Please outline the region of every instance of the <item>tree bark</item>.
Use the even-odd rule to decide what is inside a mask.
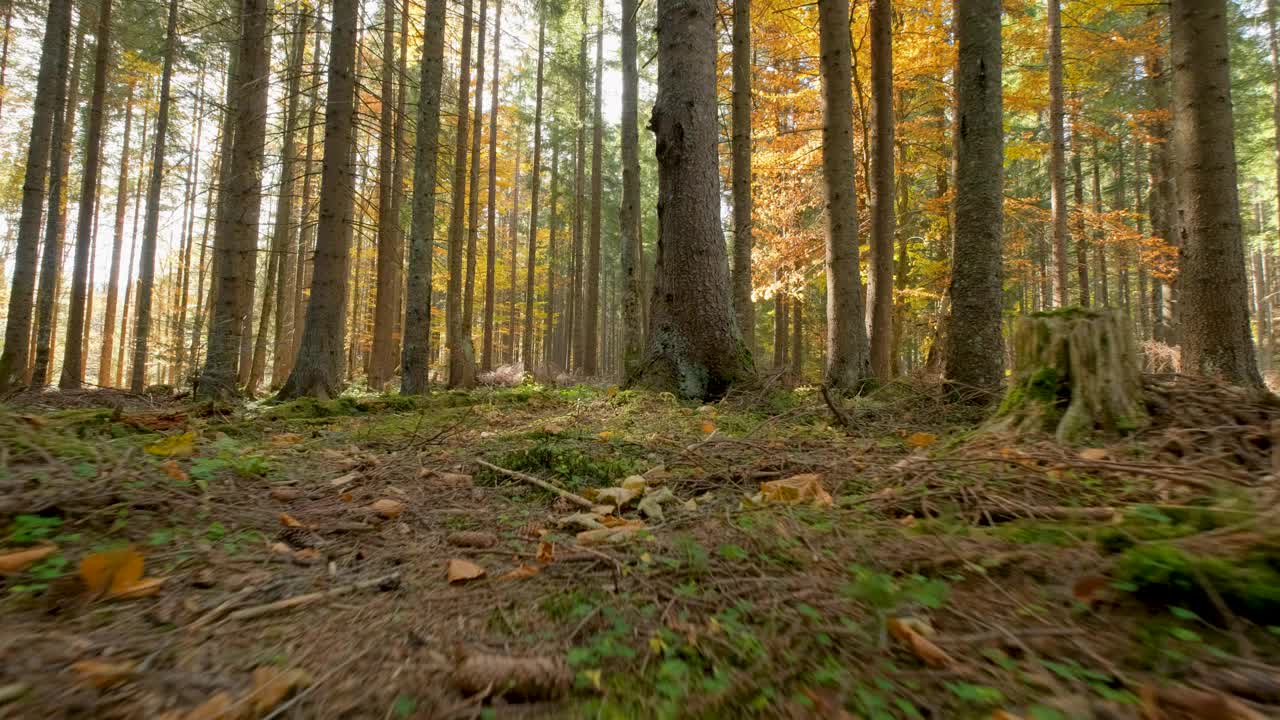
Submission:
[[[894,210],[895,191],[892,35],[892,9],[890,0],[872,0],[870,9],[872,122],[872,169],[870,200],[871,232],[869,247],[869,268],[867,292],[867,330],[869,338],[870,369],[876,379],[884,383],[891,379],[894,349],[893,336],[894,298],[893,294],[895,217]]]
[[[113,240],[103,325],[103,333],[97,383],[101,388],[112,385],[112,367],[121,260],[123,249],[124,229],[128,200],[129,156],[129,144],[131,136],[134,88],[136,83],[131,81],[127,86],[124,113],[124,123],[113,230]]]
[[[509,233],[510,260],[508,265],[509,273],[508,315],[509,319],[505,356],[508,363],[517,363],[516,352],[517,344],[516,337],[518,325],[517,320],[517,296],[518,240],[521,174],[523,142],[521,127],[517,122],[515,140],[516,148],[512,188],[512,198]]]
[[[1098,282],[1097,295],[1097,304],[1103,307],[1109,307],[1111,303],[1111,297],[1108,272],[1106,239],[1103,230],[1099,229],[1094,232],[1095,238],[1096,273]],[[1093,141],[1092,154],[1092,200],[1095,217],[1101,218],[1103,212],[1101,174],[1101,160],[1096,137]]]
[[[713,0],[658,0],[658,90],[650,125],[655,134],[659,174],[658,193],[659,233],[648,349],[640,381],[691,398],[718,398],[751,373],[751,357],[740,336],[733,310],[728,266],[719,211],[718,130],[716,99],[716,8]]]
[[[474,328],[474,306],[479,227],[481,137],[483,129],[483,92],[484,86],[487,0],[481,0],[476,29],[477,35],[475,98],[472,118],[470,164],[468,186],[469,194],[467,220],[466,270],[463,303],[463,325],[468,337],[472,336]]]
[[[821,59],[823,114],[823,172],[826,220],[827,347],[825,381],[831,387],[856,390],[868,376],[869,362],[858,255],[858,226],[853,137],[852,57],[848,0],[819,0],[819,40]]]
[[[1090,292],[1088,264],[1088,240],[1085,228],[1085,210],[1083,190],[1083,174],[1081,152],[1079,147],[1080,139],[1077,132],[1073,137],[1072,165],[1074,182],[1074,193],[1076,249],[1076,263],[1079,305],[1084,308],[1088,308],[1090,304]]]
[[[457,120],[451,214],[448,229],[448,284],[446,304],[449,362],[448,385],[452,388],[473,386],[475,380],[474,353],[469,329],[464,325],[463,298],[465,193],[467,166],[472,20],[472,0],[464,0],[463,15],[463,31],[457,97]]]
[[[353,163],[355,100],[355,60],[358,29],[358,3],[354,0],[334,0],[328,72],[328,93],[325,116],[324,155],[320,194],[312,291],[307,308],[300,349],[290,374],[279,393],[281,399],[309,396],[325,400],[340,394],[344,366],[344,315],[350,250],[354,220],[354,168]]]
[[[526,269],[524,325],[522,337],[521,358],[525,371],[534,370],[534,315],[538,222],[542,163],[544,68],[546,12],[545,6],[539,3],[539,26],[538,55],[536,75],[536,89],[534,135],[534,147]],[[497,82],[497,42],[495,45],[494,111],[496,115]],[[493,190],[490,191],[490,218],[493,219]],[[486,337],[487,341],[491,342],[491,337]]]
[[[140,230],[141,191],[144,183],[141,170],[147,156],[147,142],[150,117],[144,106],[139,148],[138,159],[139,172],[134,183],[132,228],[131,232],[129,260],[126,272],[126,285],[121,314],[120,331],[120,339],[116,365],[115,382],[116,387],[126,387],[125,380],[126,360],[132,356],[127,353],[129,339],[131,301],[133,293],[139,230]]]
[[[272,254],[277,256],[276,292],[274,312],[272,385],[278,387],[285,378],[289,357],[292,353],[296,319],[294,312],[295,266],[289,262],[295,253],[300,253],[293,240],[298,221],[295,205],[295,189],[297,170],[296,126],[301,94],[300,89],[310,16],[302,11],[296,19],[293,42],[288,61],[287,99],[284,120],[279,193],[275,215],[272,244]]]
[[[436,175],[439,144],[439,123],[443,61],[445,0],[428,0],[426,13],[420,68],[420,97],[418,106],[412,217],[406,297],[406,313],[402,363],[402,395],[419,395],[427,392],[429,384],[433,249],[434,245]]]
[[[586,150],[587,85],[589,81],[587,53],[588,44],[586,0],[580,0],[581,37],[579,47],[578,77],[574,78],[577,86],[576,142],[572,241],[573,245],[572,286],[569,308],[570,350],[569,367],[573,373],[582,372],[585,353],[584,288],[584,215],[586,176],[585,164]]]
[[[1171,0],[1171,10],[1174,124],[1172,141],[1179,212],[1177,235],[1182,249],[1180,266],[1182,343],[1182,372],[1210,377],[1244,385],[1261,387],[1249,322],[1243,243],[1239,214],[1230,79],[1226,0]]]
[[[752,265],[753,239],[752,176],[752,153],[751,24],[749,0],[733,0],[732,56],[732,182],[734,241],[732,279],[734,307],[739,328],[748,349],[754,353],[755,347]],[[623,32],[624,88],[624,134],[626,131],[626,92],[636,93],[635,44],[636,3],[630,0],[630,11],[624,2]],[[635,249],[626,247],[627,238],[636,243],[635,228],[639,189],[637,176],[629,221],[632,227],[628,229],[626,220],[622,223],[624,267],[629,252],[634,267]],[[624,290],[624,332],[630,332],[626,313],[636,313],[635,305],[639,299],[626,293],[632,292],[627,286]],[[624,208],[626,207],[627,139],[625,134],[623,140],[624,164]],[[631,283],[635,267],[623,280]],[[625,351],[634,357],[632,346],[628,344]],[[628,57],[628,24],[631,44]],[[630,152],[635,155],[634,136]],[[638,159],[633,173],[638,174]],[[633,342],[638,347],[640,341],[637,337]],[[638,320],[634,329],[638,336]]]
[[[36,266],[43,208],[45,200],[45,180],[51,175],[49,192],[55,203],[62,188],[54,148],[59,139],[68,81],[68,51],[71,20],[71,0],[50,0],[38,76],[22,192],[13,277],[6,320],[4,349],[0,357],[0,392],[25,384],[30,355],[32,328],[32,300],[36,282]],[[50,174],[51,157],[54,170]],[[50,241],[55,237],[47,234]]]
[[[599,373],[599,333],[601,318],[600,298],[601,268],[602,184],[603,136],[602,105],[603,49],[604,16],[603,0],[599,2],[598,11],[599,17],[596,50],[592,153],[592,167],[590,231],[590,241],[586,274],[586,295],[585,302],[582,370],[587,377],[596,377]]]
[[[400,190],[393,186],[395,117],[394,79],[396,64],[394,28],[397,17],[394,0],[385,0],[383,4],[383,34],[378,167],[379,179],[376,276],[373,337],[368,373],[369,389],[382,390],[393,375],[398,355],[394,331],[400,307],[401,271],[402,254],[399,219],[393,211],[394,197]]]
[[[996,390],[1003,383],[1002,282],[1003,138],[1001,0],[956,0],[956,34],[959,53],[957,76],[957,116],[955,143],[955,235],[953,268],[949,294],[952,306],[947,337],[946,378],[957,386]]]
[[[643,348],[640,272],[641,239],[640,226],[640,169],[638,149],[638,95],[637,26],[638,0],[622,0],[621,34],[622,88],[621,136],[622,194],[619,214],[621,253],[621,288],[623,373],[629,376],[640,361]],[[747,347],[752,349],[754,320],[742,321],[744,306],[751,313],[749,273],[747,277],[747,305],[742,304],[738,278],[744,268],[750,268],[750,117],[749,59],[741,62],[737,55],[745,51],[739,45],[745,37],[749,41],[748,0],[736,0],[734,14],[734,158],[735,268],[733,274],[735,285],[735,308]],[[745,214],[741,207],[740,175],[745,177]],[[747,115],[741,110],[739,96],[746,94]],[[748,73],[743,73],[739,65],[746,61]],[[746,141],[741,140],[744,122]],[[737,150],[742,143],[745,153]]]
[[[271,0],[242,0],[243,29],[239,51],[233,144],[226,196],[228,208],[226,228],[216,228],[215,243],[217,274],[213,296],[205,365],[198,389],[199,396],[227,398],[236,395],[245,325],[252,311],[257,236],[262,192],[262,168],[269,83],[269,47],[268,22],[271,11]],[[141,331],[138,348],[145,352]],[[147,240],[144,236],[144,265]],[[330,163],[341,165],[330,156]],[[158,181],[153,191],[158,195]]]
[[[547,272],[546,313],[544,331],[543,361],[550,379],[554,379],[556,366],[561,365],[557,327],[554,321],[556,314],[556,274],[559,261],[557,243],[557,232],[558,228],[557,211],[559,184],[559,168],[560,146],[553,129],[551,133],[552,157],[550,184],[550,202],[548,210],[548,249]]]
[[[82,175],[72,283],[66,337],[59,387],[63,389],[78,389],[83,381],[84,362],[83,343],[79,341],[85,332],[90,257],[100,166],[107,70],[110,60],[111,0],[101,0],[98,9],[98,27],[96,32],[93,88],[86,131],[86,148]]]
[[[1048,62],[1050,102],[1049,111],[1049,123],[1051,142],[1050,165],[1051,195],[1051,240],[1053,260],[1053,302],[1056,307],[1065,307],[1070,303],[1068,280],[1069,276],[1067,252],[1068,242],[1068,208],[1066,194],[1065,126],[1064,115],[1061,0],[1048,0],[1047,16],[1048,28]]]
[[[203,63],[198,72],[196,112],[197,121],[190,157],[190,166],[188,172],[188,193],[191,197],[190,210],[187,220],[185,233],[186,239],[182,257],[181,272],[181,287],[178,295],[177,320],[175,336],[176,353],[175,370],[175,381],[186,382],[183,377],[186,361],[186,325],[190,291],[191,262],[194,241],[195,193],[200,181],[199,164],[203,129],[205,69]],[[204,249],[202,244],[201,257],[203,258]],[[198,285],[197,293],[201,292]]]

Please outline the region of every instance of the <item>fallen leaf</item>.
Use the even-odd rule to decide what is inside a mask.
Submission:
[[[708,435],[715,432],[716,428],[716,424],[711,419],[703,419],[700,424],[700,428],[703,433]]]
[[[167,579],[166,577],[158,577],[154,578],[144,578],[126,587],[111,590],[107,596],[112,599],[135,599],[156,594]]]
[[[603,431],[598,434],[599,439],[606,442],[612,439],[615,434],[611,431]]]
[[[940,669],[952,666],[955,662],[948,654],[931,641],[913,629],[912,624],[899,618],[893,618],[888,621],[888,629],[893,637],[904,644],[923,662],[931,668]]]
[[[914,432],[906,437],[904,441],[907,446],[913,448],[918,449],[930,447],[936,443],[938,439],[937,434],[922,432]]]
[[[270,551],[274,554],[288,557],[292,557],[294,550],[287,544],[283,542],[274,542],[269,547]]]
[[[338,498],[341,502],[348,503],[354,502],[354,494],[349,491],[348,492],[344,492],[339,495]]]
[[[598,529],[604,527],[601,521],[603,516],[598,513],[591,513],[581,512],[559,519],[556,524],[560,528],[566,530],[585,530]]]
[[[176,481],[183,482],[189,479],[188,474],[179,466],[175,460],[169,460],[161,464],[161,468],[167,476]]]
[[[319,551],[314,548],[303,548],[292,553],[292,559],[295,564],[302,565],[311,565],[321,561],[323,557]]]
[[[520,566],[498,577],[497,580],[511,580],[524,579],[541,573],[541,568],[532,565],[522,564]]]
[[[1086,448],[1081,450],[1078,454],[1081,459],[1088,461],[1104,461],[1109,459],[1109,452],[1104,448]]]
[[[399,501],[385,498],[376,501],[369,506],[369,509],[381,516],[388,519],[398,517],[404,511],[404,505]]]
[[[809,502],[817,506],[831,506],[833,502],[832,496],[822,487],[822,478],[819,474],[806,473],[779,480],[761,483],[761,497],[764,502],[791,505]]]
[[[554,561],[554,543],[543,541],[539,543],[537,555],[537,562],[543,564],[548,564]]]
[[[638,497],[639,493],[622,487],[611,487],[598,490],[595,500],[612,505],[620,509],[624,507],[633,500]]]
[[[130,589],[142,579],[144,568],[144,557],[131,547],[90,554],[82,559],[79,565],[79,575],[91,594],[95,596],[112,595]]]
[[[484,568],[474,563],[465,560],[457,559],[449,559],[447,567],[447,579],[450,584],[460,584],[483,577],[486,573]]]
[[[605,515],[600,518],[600,522],[604,527],[616,529],[619,528],[641,528],[645,526],[644,521],[622,518],[611,515]]]
[[[151,444],[144,446],[144,451],[148,454],[167,457],[188,456],[193,454],[196,435],[193,431],[176,435],[170,436]]]
[[[81,660],[72,664],[71,669],[87,684],[98,689],[107,689],[124,683],[136,677],[135,663],[127,661],[117,662],[98,660]]]
[[[306,528],[308,526],[287,513],[280,513],[279,520],[284,527],[295,528]]]
[[[356,480],[361,476],[358,472],[350,472],[339,477],[330,480],[330,487],[340,487]]]
[[[1072,588],[1072,593],[1075,598],[1082,603],[1087,604],[1092,604],[1097,598],[1099,592],[1107,587],[1110,581],[1105,577],[1097,575],[1090,575],[1078,579],[1074,584]]]
[[[645,527],[642,522],[633,521],[637,524],[615,527],[608,527],[596,530],[589,530],[578,533],[575,537],[579,545],[590,545],[607,544],[623,542],[627,540]]]
[[[270,495],[273,499],[284,502],[292,501],[303,497],[303,492],[295,488],[287,487],[274,488],[270,491]]]
[[[0,553],[0,574],[15,574],[23,571],[36,562],[58,551],[57,545],[49,544],[4,553]]]
[[[286,670],[270,666],[263,666],[254,670],[252,677],[252,687],[248,696],[254,717],[264,716],[286,699],[295,691],[310,686],[312,679],[308,673],[299,669]]]

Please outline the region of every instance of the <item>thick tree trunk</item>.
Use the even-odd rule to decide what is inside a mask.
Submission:
[[[893,350],[893,261],[895,226],[894,203],[895,193],[892,35],[892,9],[890,0],[873,0],[870,9],[872,132],[870,195],[871,236],[869,246],[869,266],[867,290],[867,330],[869,339],[870,369],[876,379],[884,383],[891,379]]]
[[[290,374],[279,393],[281,399],[309,396],[324,399],[335,397],[340,393],[343,373],[344,325],[348,263],[354,220],[354,169],[352,161],[354,142],[356,40],[358,33],[358,3],[354,0],[335,0],[328,70],[328,93],[325,116],[324,154],[312,291],[307,308],[300,349]]]
[[[309,293],[314,259],[313,254],[318,221],[312,221],[313,211],[318,217],[318,198],[312,198],[313,179],[317,174],[314,167],[315,149],[315,135],[321,103],[319,90],[322,83],[323,72],[321,64],[322,48],[325,30],[321,10],[316,8],[315,39],[312,53],[311,90],[309,102],[305,151],[302,166],[304,177],[300,202],[300,216],[299,251],[296,261],[295,274],[294,307],[295,329],[292,340],[292,350],[277,384],[282,384],[291,370],[301,344],[305,307],[304,300]]]
[[[215,230],[216,274],[205,364],[197,393],[204,397],[230,397],[237,393],[236,381],[242,369],[238,365],[243,356],[242,344],[246,324],[252,312],[257,235],[262,193],[262,168],[269,80],[269,49],[268,20],[271,13],[271,0],[242,0],[243,27],[238,64],[234,132],[229,183],[226,192],[228,227]]]
[[[433,255],[434,241],[437,157],[439,148],[439,123],[443,59],[445,0],[428,0],[420,68],[420,97],[418,106],[412,217],[406,297],[406,312],[402,358],[402,394],[419,395],[427,392],[429,383]]]
[[[1171,0],[1174,129],[1172,141],[1179,213],[1177,235],[1182,249],[1180,268],[1183,372],[1217,378],[1244,385],[1261,386],[1249,324],[1242,234],[1239,215],[1230,79],[1226,0]]]
[[[640,272],[641,241],[640,224],[640,169],[638,149],[638,97],[637,24],[638,0],[622,0],[621,34],[622,90],[621,136],[622,194],[619,212],[622,284],[622,349],[623,373],[629,375],[641,359],[643,344]],[[734,190],[735,244],[734,259],[735,307],[748,349],[753,347],[753,319],[743,320],[743,311],[751,312],[749,269],[746,277],[747,305],[742,304],[741,276],[744,268],[750,268],[750,117],[750,84],[740,66],[745,61],[739,59],[739,54],[745,54],[742,38],[749,36],[748,0],[736,0],[734,12]],[[748,109],[745,113],[741,108],[743,94]],[[744,194],[747,205],[744,212],[742,202]],[[745,176],[745,194],[741,187]]]
[[[734,307],[739,328],[748,349],[755,352],[752,264],[753,241],[752,170],[751,21],[749,0],[733,0],[732,56],[732,189],[734,234],[732,280]],[[624,195],[627,191],[626,184],[627,163],[626,92],[636,92],[628,82],[635,83],[635,13],[638,6],[633,2],[629,8],[624,2],[623,32],[624,92]],[[636,210],[634,204],[629,211],[631,229],[626,218],[622,223],[624,268],[629,252],[634,275],[634,248],[629,248],[624,244],[634,231]],[[626,312],[635,312],[634,306],[628,311],[628,290],[624,290],[624,331],[628,329]],[[632,203],[638,203],[638,179]],[[635,155],[634,136],[630,152]],[[632,173],[638,173],[638,162]],[[632,352],[629,344],[626,352]]]
[[[868,347],[858,257],[858,226],[853,137],[852,57],[848,0],[819,0],[819,41],[821,57],[823,112],[823,173],[826,210],[827,347],[825,381],[831,387],[852,390],[858,388],[867,378],[869,367]]]
[[[1003,384],[1002,287],[1003,273],[1002,244],[1003,184],[1002,75],[1001,0],[956,0],[956,34],[959,53],[957,80],[955,233],[953,268],[949,294],[952,307],[946,341],[946,378],[957,386],[995,390]]]
[[[68,79],[68,51],[71,16],[71,0],[50,0],[37,84],[22,192],[13,278],[6,321],[4,349],[0,357],[0,393],[25,383],[30,357],[32,329],[32,300],[36,282],[36,267],[46,179],[51,173],[49,193],[54,202],[61,191],[55,149],[59,141]],[[54,244],[55,236],[47,235],[50,244]],[[51,157],[54,168],[50,174]]]
[[[718,134],[716,99],[716,7],[712,0],[658,0],[658,93],[649,127],[655,132],[659,175],[658,197],[659,235],[647,356],[642,366],[641,382],[693,398],[717,398],[751,373],[751,357],[739,334],[732,304],[728,265],[719,213]]]
[[[526,268],[524,326],[522,337],[521,360],[526,371],[533,371],[535,366],[534,343],[534,306],[536,298],[535,286],[537,255],[537,236],[542,164],[544,69],[546,11],[544,5],[539,5],[539,30],[535,109],[533,165],[532,170],[529,227]],[[497,49],[499,42],[495,44],[494,111],[496,115],[497,91]],[[490,194],[490,228],[493,227],[493,190]],[[491,345],[491,338],[486,330],[486,339]],[[491,141],[491,155],[494,148]]]
[[[82,337],[85,331],[90,255],[95,216],[100,164],[107,71],[110,59],[111,0],[101,0],[98,9],[98,27],[96,32],[93,88],[86,130],[86,150],[81,182],[72,284],[62,367],[59,385],[61,389],[78,389],[83,381],[84,361]]]
[[[113,240],[103,324],[103,333],[97,383],[101,388],[112,385],[112,367],[121,260],[123,249],[124,229],[128,198],[129,156],[129,143],[131,136],[134,82],[127,85],[124,112],[124,123],[113,229]]]
[[[1061,0],[1048,0],[1047,7],[1048,37],[1049,105],[1049,123],[1051,143],[1050,164],[1051,196],[1051,225],[1053,264],[1053,302],[1055,307],[1064,307],[1069,304],[1068,233],[1068,209],[1066,192],[1065,120],[1063,79]]]
[[[592,167],[590,231],[590,241],[586,271],[586,295],[585,302],[582,370],[587,377],[595,377],[599,372],[598,361],[599,351],[601,260],[603,128],[602,113],[603,44],[604,18],[603,0],[601,0],[598,9],[599,17],[596,52],[592,154]]]
[[[401,245],[399,219],[393,211],[394,197],[400,190],[393,185],[394,168],[395,100],[394,79],[396,64],[394,28],[397,17],[394,0],[384,0],[383,10],[382,76],[381,80],[378,175],[378,204],[376,282],[372,346],[368,369],[368,386],[374,390],[382,390],[393,375],[398,356],[395,333],[400,304],[402,250]]]

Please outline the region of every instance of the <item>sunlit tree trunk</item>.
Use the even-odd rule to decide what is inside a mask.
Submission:
[[[188,173],[188,193],[191,197],[191,208],[188,215],[185,233],[186,240],[182,258],[181,273],[181,287],[178,295],[177,320],[175,335],[175,349],[176,353],[175,374],[176,382],[185,382],[184,374],[187,356],[186,352],[187,310],[189,305],[192,257],[195,239],[194,228],[196,198],[195,193],[200,181],[199,160],[201,152],[203,136],[205,69],[202,63],[198,74],[196,108],[196,126],[192,148],[189,158],[190,165]],[[201,250],[201,258],[203,258],[204,248],[202,243]],[[201,285],[197,285],[197,295]]]
[[[539,4],[539,30],[535,109],[533,165],[532,170],[529,228],[526,263],[525,308],[521,350],[521,358],[526,371],[534,370],[534,305],[536,300],[535,283],[537,256],[537,241],[542,159],[543,110],[546,16],[545,5]],[[497,93],[496,62],[497,46],[495,42],[495,114]],[[493,195],[491,189],[490,201],[492,218]]]
[[[1003,383],[1002,284],[1003,137],[1001,0],[956,0],[955,30],[959,53],[956,83],[958,112],[955,141],[955,233],[953,269],[949,294],[952,306],[946,343],[946,378],[957,386],[996,389]]]
[[[466,270],[463,303],[463,327],[469,338],[473,335],[474,326],[475,286],[479,228],[481,135],[483,131],[483,96],[485,68],[485,54],[487,7],[487,0],[481,0],[476,29],[477,37],[475,96],[472,120],[467,212]]]
[[[551,133],[552,157],[550,184],[550,201],[548,211],[548,232],[549,236],[547,266],[546,313],[544,324],[544,332],[543,361],[549,373],[553,373],[555,367],[561,363],[559,348],[559,335],[555,321],[557,315],[556,292],[557,288],[556,279],[559,260],[557,242],[557,232],[558,228],[557,211],[559,184],[559,170],[560,144],[556,140],[556,134],[553,129]]]
[[[42,212],[46,197],[45,181],[50,175],[51,157],[54,166],[49,191],[54,202],[61,191],[55,149],[59,140],[68,78],[68,51],[71,16],[71,0],[50,0],[37,84],[23,184],[15,254],[15,264],[6,320],[4,351],[0,356],[0,393],[25,383],[31,348],[33,300],[36,281],[36,269]],[[11,8],[6,14],[6,29]]]
[[[1226,0],[1172,0],[1170,4],[1172,40],[1171,53],[1174,121],[1172,143],[1180,220],[1176,230],[1182,250],[1180,263],[1182,347],[1182,371],[1251,386],[1261,386],[1250,329],[1242,233],[1240,223],[1232,109]]]
[[[871,236],[869,244],[869,265],[867,291],[867,328],[872,376],[882,382],[890,380],[893,351],[893,260],[895,225],[894,205],[895,191],[892,35],[892,9],[890,0],[872,0],[870,8],[872,146],[870,202]]]
[[[1090,307],[1090,284],[1088,265],[1088,240],[1085,228],[1085,210],[1083,188],[1083,171],[1080,144],[1081,139],[1077,133],[1073,138],[1073,150],[1071,159],[1074,184],[1075,232],[1076,262],[1078,293],[1078,302],[1081,307]]]
[[[115,386],[125,388],[125,374],[127,359],[131,357],[127,350],[130,339],[130,314],[134,283],[134,271],[136,260],[140,227],[141,194],[144,179],[141,170],[147,158],[147,142],[150,116],[144,106],[138,156],[139,172],[134,182],[132,227],[128,265],[125,273],[126,279],[125,293],[121,307],[120,339],[115,371]]]
[[[752,268],[753,236],[752,201],[752,153],[751,21],[749,0],[733,0],[732,56],[732,185],[734,241],[732,276],[734,305],[738,326],[748,349],[755,352]],[[624,209],[627,205],[626,173],[630,170],[636,176],[634,193],[627,218],[622,221],[624,269],[624,283],[633,281],[627,273],[626,257],[634,267],[635,248],[627,246],[628,238],[633,246],[637,241],[636,233],[638,194],[638,160],[632,169],[627,163],[626,93],[631,92],[632,118],[637,94],[635,34],[637,3],[629,0],[623,6],[624,142]],[[624,287],[624,334],[638,333],[638,319],[633,330],[628,313],[637,314],[634,307],[629,308],[627,302],[635,303],[639,300],[627,294],[639,291]],[[624,353],[636,355],[631,343],[638,347],[640,341],[637,337],[626,345]],[[631,153],[635,154],[633,137]]]
[[[517,123],[515,140],[516,150],[512,186],[512,202],[510,215],[509,238],[510,258],[508,266],[509,273],[508,284],[508,314],[509,320],[505,351],[506,363],[517,363],[516,351],[517,345],[516,337],[519,326],[517,322],[517,269],[518,241],[521,175],[523,140],[521,126]]]
[[[1050,164],[1051,198],[1051,239],[1054,272],[1052,278],[1054,307],[1064,307],[1070,303],[1068,281],[1069,275],[1067,254],[1068,242],[1068,210],[1066,194],[1065,119],[1063,87],[1063,69],[1061,0],[1048,0],[1047,7],[1048,37],[1049,105],[1049,127],[1051,143]]]
[[[301,79],[311,16],[303,11],[296,20],[292,46],[288,61],[287,99],[285,112],[281,158],[281,178],[273,231],[272,252],[278,256],[275,294],[273,345],[272,386],[277,387],[283,382],[293,346],[296,320],[294,309],[296,254],[301,253],[294,238],[299,236],[295,192],[298,161],[296,144],[297,120],[301,98]]]
[[[858,225],[853,136],[852,59],[848,0],[819,0],[819,39],[821,58],[823,113],[823,183],[826,206],[827,345],[825,383],[836,388],[855,389],[866,379],[869,368],[868,350],[858,257]]]
[[[67,325],[67,339],[65,343],[59,387],[63,389],[77,389],[83,382],[84,361],[82,337],[85,329],[88,291],[90,256],[94,223],[100,166],[107,70],[110,60],[111,0],[101,0],[98,9],[98,25],[96,33],[93,88],[86,132],[86,148],[82,175],[70,302]]]
[[[448,383],[449,387],[471,387],[475,381],[474,353],[469,330],[464,323],[463,299],[465,194],[470,103],[470,81],[472,18],[472,0],[464,0],[463,13],[463,32],[460,54],[461,58],[457,88],[457,119],[451,213],[448,228],[448,284],[446,304],[449,362]]]

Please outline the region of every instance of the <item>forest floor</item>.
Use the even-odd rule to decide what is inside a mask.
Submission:
[[[984,415],[970,406],[945,404],[930,385],[896,384],[842,403],[843,427],[816,391],[766,385],[700,408],[664,395],[601,388],[520,386],[409,399],[375,395],[228,409],[106,391],[21,395],[0,406],[0,579],[0,717],[196,718],[741,717],[830,718],[1260,718],[1280,715],[1280,462],[1280,403],[1220,387],[1150,377],[1151,426],[1139,433],[1082,448],[981,430]],[[591,498],[564,500],[519,473]],[[591,517],[583,506],[612,502],[623,508]],[[628,501],[606,488],[623,485],[645,496]],[[762,492],[762,483],[780,480],[791,492]]]

